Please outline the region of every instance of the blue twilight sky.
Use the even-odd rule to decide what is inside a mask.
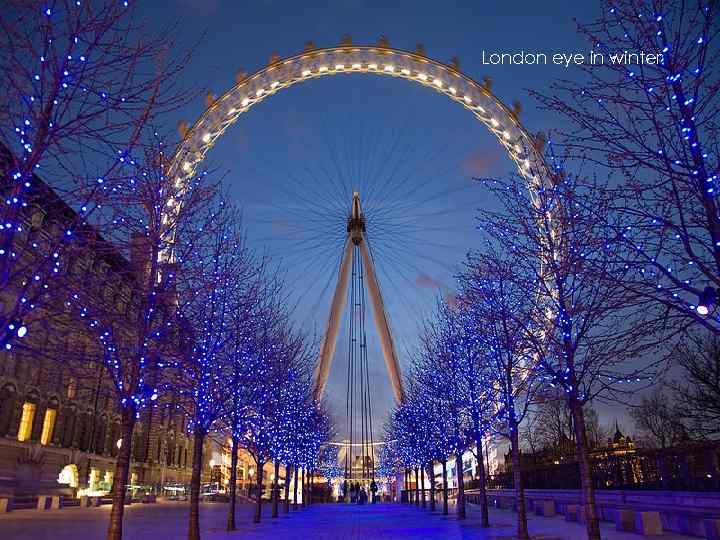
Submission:
[[[421,319],[431,311],[435,297],[452,289],[453,275],[464,254],[475,246],[480,233],[473,228],[473,213],[479,206],[492,203],[470,179],[474,176],[508,175],[514,168],[487,130],[466,111],[445,98],[408,81],[354,74],[312,81],[287,89],[251,110],[226,132],[209,156],[208,163],[222,173],[234,200],[242,207],[249,244],[270,253],[284,268],[297,305],[296,317],[309,331],[323,332],[341,251],[345,216],[353,189],[359,190],[371,222],[368,231],[402,365],[414,347]],[[430,57],[447,62],[456,55],[464,72],[474,78],[493,77],[493,91],[507,104],[519,99],[523,107],[521,119],[531,132],[556,128],[560,120],[536,109],[525,89],[548,90],[554,79],[579,77],[579,70],[557,66],[482,66],[482,54],[525,51],[548,53],[588,52],[589,46],[576,33],[574,18],[588,22],[600,14],[599,0],[563,1],[389,1],[343,0],[319,2],[200,0],[138,1],[138,13],[151,33],[179,20],[178,47],[187,49],[205,33],[182,79],[185,84],[221,94],[232,86],[237,70],[252,72],[265,66],[273,50],[285,57],[299,52],[308,39],[320,47],[338,44],[342,35],[350,34],[355,44],[374,44],[385,34],[393,47],[412,50],[421,42]],[[393,400],[372,322],[368,320],[368,345],[375,431],[378,435]],[[326,392],[344,438],[348,335],[344,323]],[[200,98],[179,115],[192,124],[204,108]]]

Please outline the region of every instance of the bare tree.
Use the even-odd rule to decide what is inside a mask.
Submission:
[[[326,444],[322,449],[319,455],[317,469],[328,482],[329,488],[334,481],[341,479],[344,475],[344,471],[342,467],[339,463],[339,446]],[[393,454],[386,452],[384,445],[381,449],[376,467],[380,476],[386,475],[390,476],[396,469],[393,459]]]
[[[227,531],[236,529],[235,513],[236,507],[236,474],[238,451],[243,442],[246,416],[254,403],[260,400],[262,393],[266,388],[264,381],[269,375],[270,367],[263,355],[258,353],[266,321],[275,320],[281,314],[282,302],[282,281],[266,274],[267,262],[263,260],[256,277],[251,283],[245,285],[247,294],[237,303],[231,315],[230,325],[231,339],[229,354],[231,358],[231,367],[228,374],[230,381],[228,386],[229,398],[226,402],[226,410],[223,422],[230,434],[231,442],[231,453],[230,503],[228,512]]]
[[[431,510],[435,510],[435,492],[434,463],[439,460],[443,466],[443,515],[448,513],[447,475],[446,464],[453,454],[457,452],[455,422],[447,408],[449,402],[442,396],[439,400],[434,391],[422,382],[426,379],[412,375],[406,381],[406,395],[404,401],[396,406],[392,412],[385,427],[385,443],[382,453],[383,468],[394,469],[414,469],[417,475],[418,467],[426,467],[430,476],[431,490]],[[415,362],[414,368],[423,370],[427,367],[419,357]]]
[[[298,399],[284,399],[280,402],[288,402],[285,406],[280,408],[276,414],[274,444],[278,446],[287,444],[287,434],[293,426],[300,426],[295,435],[298,438],[299,456],[298,464],[303,467],[303,507],[312,503],[312,478],[319,462],[322,445],[330,440],[332,433],[332,423],[323,403],[312,400],[312,386],[311,379],[306,376],[298,386]],[[314,360],[316,355],[305,357]]]
[[[584,409],[584,413],[588,443],[589,449],[594,449],[603,446],[609,437],[610,432],[607,426],[602,424],[598,412],[589,404],[585,404]]]
[[[247,309],[248,288],[255,291],[254,283],[260,273],[260,267],[254,255],[244,244],[238,212],[222,199],[208,209],[208,215],[196,225],[204,234],[193,241],[193,249],[183,257],[182,264],[177,269],[177,307],[175,315],[182,344],[180,354],[180,374],[167,384],[168,390],[176,392],[190,419],[193,432],[193,465],[190,486],[190,515],[188,539],[199,540],[199,497],[204,444],[207,436],[212,430],[217,429],[233,393],[232,376],[234,330],[233,317],[240,309]]]
[[[462,374],[463,364],[466,360],[457,331],[457,313],[445,302],[438,300],[433,320],[427,321],[422,335],[420,352],[414,361],[412,376],[421,390],[432,396],[432,405],[445,413],[448,418],[448,431],[445,437],[446,443],[441,446],[454,455],[457,483],[457,514],[460,519],[466,518],[463,454],[468,447],[468,434],[472,421],[467,404],[466,381]],[[424,467],[427,461],[420,461],[419,466]]]
[[[279,405],[274,399],[272,384],[281,384],[278,380],[279,372],[288,365],[281,356],[283,333],[284,326],[287,322],[285,313],[278,309],[277,298],[272,298],[259,312],[259,317],[250,325],[245,324],[242,328],[236,330],[241,340],[237,340],[233,352],[233,376],[235,387],[230,404],[228,417],[230,429],[234,447],[241,446],[251,454],[256,463],[256,510],[254,522],[260,522],[262,514],[262,488],[264,463],[271,457],[272,437],[272,416],[274,408]]]
[[[716,437],[720,431],[720,339],[704,332],[692,332],[686,340],[680,343],[674,353],[675,363],[683,368],[682,376],[678,379],[669,383],[678,402],[677,407],[681,417],[691,424],[694,433],[698,433],[705,437]]]
[[[254,522],[260,522],[262,515],[263,467],[269,461],[274,460],[276,473],[273,497],[276,509],[279,468],[281,461],[286,466],[285,501],[288,505],[289,468],[292,464],[297,486],[298,468],[315,462],[322,443],[327,442],[330,424],[320,404],[311,398],[311,366],[316,354],[307,337],[292,325],[285,301],[286,297],[279,290],[280,281],[270,280],[270,285],[259,299],[259,311],[250,325],[239,317],[234,324],[243,326],[239,333],[242,338],[235,343],[233,353],[233,395],[227,415],[232,437],[253,456],[257,467],[256,488],[256,508]]]
[[[268,460],[274,460],[278,471],[281,460],[286,464],[286,486],[289,482],[288,465],[292,465],[292,469],[295,475],[295,493],[297,493],[299,472],[303,468],[302,482],[304,487],[308,467],[316,461],[320,448],[320,444],[328,441],[330,424],[327,418],[322,411],[321,404],[312,399],[311,365],[315,358],[314,349],[303,334],[299,332],[287,322],[280,327],[272,361],[272,375],[266,381],[265,393],[269,398],[262,400],[268,438],[265,453]],[[262,439],[252,431],[253,440],[247,442],[259,452],[258,443]],[[258,498],[256,520],[260,519],[260,502]],[[302,492],[303,505],[306,501],[306,493]]]
[[[550,451],[558,457],[564,457],[574,452],[574,431],[572,417],[565,401],[565,397],[559,388],[549,388],[537,392],[530,419],[523,431],[524,440],[530,447],[533,453],[541,450]],[[598,412],[589,404],[585,404],[584,411],[589,448],[593,449],[603,445],[609,434],[608,429],[601,424]]]
[[[631,410],[631,415],[638,429],[641,438],[649,447],[664,449],[681,441],[687,433],[682,423],[681,416],[668,395],[660,388],[656,388],[650,395],[642,398],[639,405]]]
[[[720,334],[719,314],[713,311],[720,282],[720,216],[718,212],[720,137],[720,28],[717,24],[720,7],[717,3],[698,0],[682,2],[667,1],[616,0],[604,2],[604,13],[597,22],[581,25],[579,29],[598,53],[604,54],[605,64],[587,66],[585,79],[558,82],[552,95],[533,94],[547,107],[564,115],[572,124],[563,134],[560,143],[571,158],[587,160],[610,176],[616,186],[612,208],[615,219],[609,237],[623,246],[617,250],[631,269],[621,280],[625,288],[650,300],[667,331],[679,332],[695,324]],[[612,56],[626,52],[659,55],[650,61],[613,61]]]
[[[192,94],[180,92],[176,85],[177,76],[188,58],[174,59],[167,54],[173,46],[167,32],[155,38],[136,39],[138,29],[132,23],[132,8],[110,0],[77,3],[66,0],[50,3],[37,0],[12,0],[4,4],[0,25],[0,68],[4,74],[0,84],[0,189],[3,201],[0,210],[0,289],[5,293],[0,310],[0,344],[8,349],[19,339],[18,328],[23,335],[45,319],[41,309],[48,301],[48,291],[60,286],[58,277],[74,262],[68,250],[83,242],[84,230],[101,210],[115,182],[125,180],[126,165],[141,155],[145,128],[157,117],[184,104]],[[40,242],[25,242],[27,230],[36,222],[47,203],[48,188],[73,211]]]
[[[572,443],[574,438],[573,432],[572,419],[565,402],[564,396],[560,393],[559,389],[551,388],[536,393],[535,399],[527,422],[523,430],[524,441],[530,446],[532,452],[543,450],[549,450],[556,451],[561,456],[566,449],[566,443]]]
[[[139,412],[157,399],[163,373],[178,366],[179,328],[175,305],[177,298],[177,271],[184,261],[189,259],[203,236],[202,220],[215,188],[202,174],[186,186],[179,186],[166,173],[167,162],[162,141],[152,136],[141,155],[128,160],[125,181],[116,183],[106,200],[102,214],[96,214],[97,227],[105,236],[96,235],[92,251],[86,251],[86,256],[93,255],[100,264],[95,270],[93,288],[70,280],[62,290],[64,308],[69,315],[85,323],[96,339],[101,353],[95,360],[102,364],[113,390],[113,398],[122,414],[122,445],[118,456],[114,478],[114,495],[108,537],[118,539],[122,534],[122,520],[131,453],[132,432]],[[81,268],[94,262],[80,257],[73,262]],[[107,272],[108,259],[114,266],[114,272]],[[167,212],[171,203],[175,211]]]
[[[528,414],[537,386],[537,370],[532,357],[532,349],[528,336],[537,330],[533,317],[533,305],[527,301],[527,291],[532,290],[533,281],[515,271],[515,260],[490,249],[471,257],[462,282],[462,304],[466,305],[480,335],[476,337],[482,344],[484,369],[482,371],[484,386],[494,389],[495,407],[492,426],[493,432],[511,442],[512,464],[518,514],[517,525],[517,538],[528,540],[528,532],[520,454],[520,425]]]
[[[466,427],[466,436],[476,459],[478,475],[481,512],[481,526],[489,527],[488,503],[487,498],[485,460],[483,450],[483,441],[490,433],[490,427],[495,414],[496,391],[493,386],[487,384],[487,376],[486,347],[478,333],[483,322],[476,318],[471,303],[461,294],[457,298],[455,310],[444,306],[439,310],[444,332],[444,342],[447,353],[453,356],[453,364],[456,378],[454,392],[461,401],[468,420]]]
[[[156,396],[152,381],[160,363],[158,329],[168,312],[161,308],[163,292],[172,287],[172,272],[162,272],[158,254],[167,248],[168,230],[179,224],[175,218],[162,225],[160,221],[165,205],[177,190],[169,181],[159,182],[162,158],[156,141],[147,141],[151,123],[160,115],[176,109],[192,96],[177,89],[177,76],[187,60],[169,57],[171,32],[137,40],[138,30],[132,23],[132,10],[121,2],[42,2],[33,0],[6,2],[0,22],[0,66],[4,74],[0,86],[4,98],[0,106],[1,186],[4,203],[0,212],[0,290],[4,291],[0,314],[0,341],[6,349],[53,317],[73,318],[97,335],[97,354],[86,359],[99,360],[122,414],[122,441],[117,462],[108,538],[119,539],[122,535],[122,514],[131,453],[132,432],[138,410]],[[51,194],[51,205],[62,200],[64,217],[46,230],[42,241],[25,241]],[[88,250],[94,251],[93,294],[69,277],[91,270],[78,265],[88,262]],[[111,242],[133,229],[133,247],[125,236],[117,246]],[[120,282],[102,282],[107,267]],[[55,320],[49,331],[56,332],[65,324]],[[130,204],[129,213],[115,203],[121,200]],[[129,295],[121,288],[129,283],[134,290]],[[178,196],[178,200],[191,203],[192,197]],[[125,259],[132,253],[135,269]],[[144,191],[151,184],[161,192]]]
[[[480,212],[480,220],[489,240],[502,248],[513,261],[514,273],[523,277],[527,287],[525,303],[534,307],[527,314],[534,322],[534,328],[527,336],[546,387],[560,389],[570,413],[586,511],[588,536],[594,540],[600,536],[589,458],[588,432],[584,413],[589,402],[628,399],[639,384],[651,384],[660,362],[647,354],[657,346],[656,332],[664,322],[648,318],[646,298],[628,291],[622,281],[631,269],[618,255],[617,243],[609,239],[608,224],[612,196],[602,183],[581,176],[569,175],[558,161],[547,186],[528,187],[524,181],[516,179],[505,182],[491,180],[482,182],[500,203],[500,209]]]

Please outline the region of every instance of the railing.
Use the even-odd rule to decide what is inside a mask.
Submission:
[[[422,494],[425,493],[425,500],[429,502],[431,495],[431,490],[428,488],[424,489],[419,489],[416,493],[416,489],[402,490],[400,502],[414,503],[417,501],[422,501]],[[457,496],[457,488],[448,488],[447,491],[449,500],[454,500]],[[441,502],[443,496],[442,488],[436,488],[435,493],[435,498],[436,502]]]
[[[720,493],[716,492],[664,491],[636,490],[599,490],[595,495],[597,513],[600,520],[618,523],[622,511],[629,512],[635,515],[646,512],[657,513],[664,530],[694,536],[705,537],[707,521],[711,529],[720,517]],[[564,514],[567,520],[576,521],[582,514],[583,499],[581,490],[541,489],[527,489],[524,494],[526,510],[544,515]],[[487,494],[488,503],[495,507],[515,511],[518,506],[515,490],[490,490]],[[479,505],[480,499],[478,491],[466,492],[466,502]]]
[[[720,491],[720,474],[717,463],[720,459],[720,444],[705,444],[661,450],[640,450],[625,455],[605,457],[593,457],[591,463],[593,484],[596,489],[707,491]],[[573,459],[562,463],[549,465],[539,465],[525,464],[522,473],[524,485],[527,489],[578,489],[580,485],[579,465]],[[512,489],[514,485],[512,471],[489,476],[487,486],[491,489]]]

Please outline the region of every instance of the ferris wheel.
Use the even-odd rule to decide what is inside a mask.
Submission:
[[[373,415],[384,408],[377,398],[377,377],[386,369],[394,400],[403,400],[401,368],[435,296],[452,291],[452,278],[466,251],[472,247],[473,216],[482,196],[472,181],[473,171],[463,167],[477,133],[468,138],[446,132],[421,140],[415,134],[427,130],[422,109],[409,89],[384,114],[382,122],[372,122],[372,116],[355,104],[340,123],[330,109],[362,102],[360,93],[374,90],[335,81],[333,91],[346,97],[345,103],[320,102],[297,113],[295,132],[285,136],[288,149],[268,148],[266,139],[235,155],[236,170],[229,171],[243,210],[250,243],[267,251],[286,273],[298,318],[318,335],[320,345],[315,375],[317,399],[327,386],[336,393],[334,410],[342,410],[341,388],[345,389],[343,434],[352,477],[354,453],[365,463],[377,440]],[[548,175],[538,142],[519,122],[517,109],[508,108],[491,92],[489,81],[481,84],[460,72],[457,62],[446,64],[428,58],[421,47],[413,52],[390,48],[384,39],[375,47],[355,46],[346,39],[339,47],[320,49],[309,43],[301,54],[285,59],[274,56],[268,65],[249,76],[239,75],[235,86],[219,98],[210,97],[208,110],[187,131],[170,167],[180,189],[195,174],[213,147],[220,147],[233,137],[221,137],[242,117],[252,138],[258,124],[279,123],[270,105],[251,110],[270,97],[303,82],[302,88],[317,88],[318,80],[337,74],[343,82],[361,75],[380,75],[387,80],[405,80],[421,99],[429,99],[427,88],[446,97],[457,112],[470,111],[469,119],[499,144],[530,186],[540,186]],[[373,458],[362,469],[362,478],[372,475]],[[369,325],[370,304],[375,325]],[[312,123],[313,129],[296,129]],[[276,146],[282,135],[271,139]]]

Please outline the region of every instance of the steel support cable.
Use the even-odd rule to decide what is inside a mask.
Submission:
[[[365,408],[367,432],[365,440],[365,445],[366,449],[365,456],[369,459],[367,476],[372,480],[374,480],[375,465],[374,458],[371,454],[374,450],[372,411],[370,390],[369,377],[369,370],[365,326],[365,291],[363,267],[362,259],[360,259],[360,277],[359,282],[362,302],[361,309],[361,317],[363,348],[363,359],[365,367],[365,380],[364,380],[366,399],[364,403]]]
[[[348,434],[348,444],[345,457],[345,475],[346,479],[351,479],[352,473],[352,428],[352,388],[353,384],[352,377],[352,363],[353,349],[352,345],[353,331],[353,311],[351,307],[350,311],[349,326],[348,353],[347,383],[346,398],[346,426]],[[350,288],[348,292],[349,298],[349,306],[353,306],[354,300],[355,256],[352,256],[352,276]]]
[[[363,262],[360,256],[359,248],[356,248],[356,255],[358,258],[358,270],[359,308],[360,346],[359,350],[360,354],[360,377],[361,399],[362,431],[361,437],[362,451],[363,455],[362,460],[362,476],[364,480],[367,476],[367,461],[366,459],[368,450],[367,445],[367,432],[368,426],[366,404],[368,397],[369,389],[365,383],[367,376],[367,359],[366,338],[364,324],[365,320],[363,274]]]

